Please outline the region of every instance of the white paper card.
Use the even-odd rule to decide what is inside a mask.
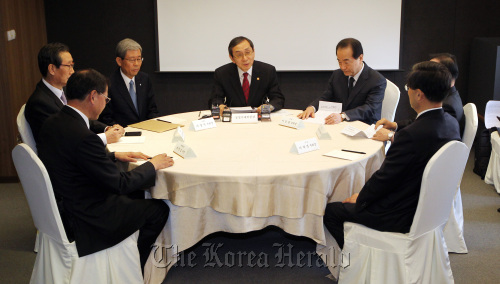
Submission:
[[[195,158],[197,157],[193,150],[186,144],[182,142],[180,142],[175,145],[173,152],[184,158],[184,159]]]
[[[347,126],[340,132],[349,136],[359,136],[369,138],[371,139],[376,132],[383,127],[381,125],[375,129],[375,125],[373,124],[366,128],[367,129],[362,130],[350,125]]]
[[[319,101],[319,107],[318,111],[325,111],[331,114],[332,113],[341,113],[342,111],[342,103],[333,102],[323,101]]]
[[[246,107],[230,107],[232,113],[250,113],[254,111],[252,107],[248,106],[244,106]]]
[[[305,126],[302,120],[298,118],[294,117],[286,117],[281,120],[280,125],[293,128],[296,129],[301,129],[305,127]]]
[[[177,128],[173,135],[172,142],[185,142],[185,136],[184,132],[181,127],[177,127]]]
[[[329,133],[326,129],[324,125],[320,125],[317,130],[316,133],[316,134],[320,140],[330,140],[332,139],[330,134]]]
[[[258,123],[258,114],[256,113],[235,113],[237,114],[232,114],[231,121],[233,123]]]
[[[323,154],[325,156],[337,158],[347,160],[355,160],[360,158],[364,156],[364,154],[360,154],[356,153],[348,152],[340,150],[333,150],[333,151]]]
[[[216,124],[213,118],[211,117],[209,118],[192,121],[192,122],[190,125],[190,130],[198,131],[208,129],[217,127],[216,126]]]
[[[316,138],[310,138],[312,139],[308,139],[295,142],[290,150],[291,153],[303,154],[304,153],[319,150],[319,144]]]
[[[115,143],[122,144],[137,144],[144,143],[146,139],[146,136],[123,136]]]

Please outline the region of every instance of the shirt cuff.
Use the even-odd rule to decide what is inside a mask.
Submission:
[[[97,134],[99,138],[103,141],[104,146],[108,145],[107,144],[107,139],[105,133],[99,133],[101,134]]]

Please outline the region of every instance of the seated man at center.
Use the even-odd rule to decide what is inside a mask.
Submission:
[[[212,99],[212,105],[219,105],[221,113],[226,106],[231,107],[239,107],[250,106],[255,108],[259,114],[262,106],[268,99],[271,106],[271,111],[276,111],[283,108],[285,99],[280,89],[277,78],[276,70],[274,66],[258,61],[254,61],[255,54],[253,42],[248,38],[240,36],[231,40],[228,47],[229,57],[232,62],[217,68],[214,75],[214,82],[211,95]]]

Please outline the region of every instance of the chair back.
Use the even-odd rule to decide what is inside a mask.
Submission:
[[[450,141],[434,154],[427,164],[423,174],[418,205],[408,237],[416,238],[446,223],[449,217],[453,200],[457,189],[457,185],[461,178],[467,161],[469,150],[467,146],[463,143],[458,141]]]
[[[32,148],[32,149],[36,154],[37,152],[36,143],[33,136],[31,128],[28,122],[25,117],[25,105],[26,107],[25,103],[21,108],[19,113],[17,117],[17,125],[22,141]]]
[[[12,152],[13,161],[24,191],[32,216],[35,226],[39,231],[44,233],[61,243],[68,243],[68,241],[59,213],[56,201],[48,173],[44,165],[32,149],[24,143],[16,145]]]
[[[500,127],[500,121],[497,116],[500,116],[500,101],[499,101],[489,100],[486,105],[484,119],[486,128],[488,129],[492,127]]]
[[[478,119],[477,110],[475,104],[471,103],[467,103],[463,108],[464,109],[465,121],[465,126],[462,141],[469,149],[469,152],[472,146],[474,139],[475,138],[478,126]]]
[[[386,79],[387,83],[383,100],[381,112],[381,118],[385,118],[390,121],[394,121],[394,119],[397,107],[400,97],[400,91],[398,87],[393,83],[390,81]]]

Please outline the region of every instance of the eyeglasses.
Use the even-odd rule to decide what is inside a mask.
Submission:
[[[241,59],[245,56],[248,57],[252,55],[254,51],[252,50],[246,50],[243,52],[238,52],[233,55],[233,57],[237,59]]]
[[[408,91],[409,89],[409,88],[405,83],[405,90]]]
[[[131,64],[138,62],[136,63],[140,63],[145,59],[141,57],[142,58],[124,58],[124,60],[126,60],[131,63],[133,63]]]
[[[106,104],[110,102],[111,100],[112,99],[107,96],[106,95],[105,97],[103,93],[98,93],[98,94],[103,96],[105,98]]]
[[[74,65],[74,63],[72,64],[60,64],[60,66],[64,66],[69,67],[69,68],[74,70],[75,63]]]

